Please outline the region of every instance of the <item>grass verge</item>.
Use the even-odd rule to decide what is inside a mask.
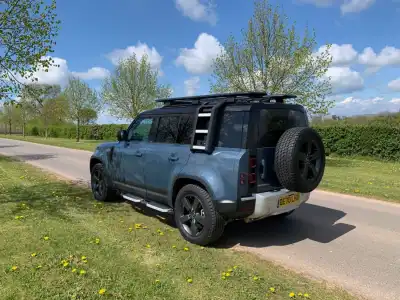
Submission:
[[[314,282],[249,254],[239,253],[226,249],[206,248],[186,244],[176,230],[155,218],[149,217],[125,203],[99,203],[93,201],[89,190],[57,180],[29,165],[0,156],[0,220],[2,225],[0,231],[0,285],[1,299],[98,299],[102,297],[113,299],[291,299],[290,295],[297,299],[307,298],[329,300],[336,299],[345,300],[354,298],[342,290],[329,288],[324,284]]]
[[[365,158],[347,158],[331,156],[327,158],[327,165],[323,180],[319,188],[324,190],[373,198],[395,202],[400,202],[400,162],[386,162]],[[93,151],[98,143],[102,143],[99,141],[89,141],[85,140],[78,143],[70,139],[66,139],[33,137],[11,136],[0,135],[2,137],[39,143],[77,149]]]
[[[42,144],[62,147],[81,150],[94,151],[97,145],[104,142],[106,141],[86,140],[81,140],[80,142],[76,142],[74,139],[54,138],[48,138],[29,136],[24,137],[20,135],[8,135],[0,134],[0,138],[4,138],[16,140],[31,142]]]

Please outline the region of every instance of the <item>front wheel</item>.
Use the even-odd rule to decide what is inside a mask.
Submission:
[[[115,191],[109,186],[106,174],[103,165],[100,163],[96,163],[98,164],[94,165],[91,171],[91,187],[94,199],[100,201],[110,201],[114,199],[115,197]]]
[[[223,234],[225,226],[225,221],[216,210],[213,201],[207,191],[196,185],[190,184],[183,187],[178,194],[175,203],[175,222],[182,236],[191,243],[205,246],[217,241]]]

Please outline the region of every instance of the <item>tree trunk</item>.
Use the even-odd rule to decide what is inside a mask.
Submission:
[[[22,126],[22,132],[24,139],[25,137],[25,128],[26,126],[25,121]]]
[[[12,123],[13,122],[9,121],[9,133],[11,136],[12,132]]]
[[[76,133],[76,142],[79,142],[80,140],[80,121],[78,118],[77,122]]]

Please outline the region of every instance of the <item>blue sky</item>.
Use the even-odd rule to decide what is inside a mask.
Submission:
[[[208,93],[212,59],[230,34],[240,37],[240,30],[245,27],[253,12],[253,0],[216,0],[212,3],[201,0],[128,0],[120,1],[90,0],[58,1],[58,15],[62,22],[62,26],[53,55],[61,66],[46,74],[38,73],[39,81],[54,83],[65,83],[66,76],[72,72],[84,79],[94,88],[99,89],[101,85],[101,79],[113,70],[115,60],[135,52],[139,56],[145,53],[149,54],[153,66],[162,72],[161,82],[172,85],[174,96]],[[362,113],[372,113],[387,110],[400,110],[400,36],[395,28],[400,28],[400,0],[285,0],[280,2],[285,12],[301,32],[306,24],[316,31],[318,46],[314,51],[328,43],[334,44],[332,53],[334,61],[328,73],[331,76],[335,94],[331,95],[338,104],[330,112],[342,115]],[[99,123],[112,122],[113,118],[104,113],[99,119]],[[278,1],[271,1],[274,5]]]

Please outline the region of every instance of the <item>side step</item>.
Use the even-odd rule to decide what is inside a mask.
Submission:
[[[155,202],[151,202],[139,197],[131,195],[132,194],[121,194],[121,195],[124,199],[134,203],[139,203],[143,204],[148,207],[154,210],[164,213],[172,214],[173,213],[173,209],[163,204],[162,204]]]

